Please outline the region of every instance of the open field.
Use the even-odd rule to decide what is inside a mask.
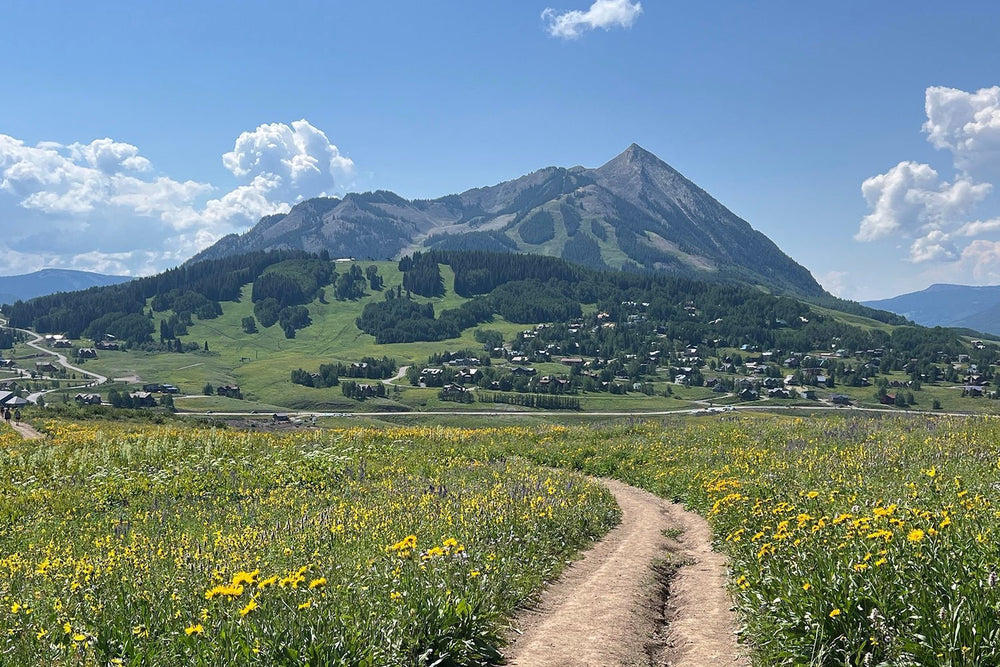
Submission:
[[[718,549],[730,557],[732,594],[757,664],[914,664],[984,665],[1000,662],[996,484],[1000,422],[991,418],[901,417],[864,418],[847,414],[805,419],[728,413],[681,419],[598,421],[587,427],[549,426],[471,429],[389,426],[366,417],[374,428],[263,434],[163,426],[37,422],[51,437],[32,444],[3,428],[0,608],[18,631],[0,640],[24,664],[74,659],[105,664],[117,656],[131,664],[208,663],[210,655],[259,664],[300,664],[304,657],[354,656],[374,664],[401,664],[360,647],[389,647],[409,665],[423,649],[490,662],[506,617],[575,549],[604,532],[615,517],[607,495],[576,477],[539,468],[537,464],[615,478],[682,502],[709,518]]]
[[[579,548],[603,533],[616,519],[617,511],[608,492],[572,473],[547,470],[520,460],[481,456],[492,434],[421,428],[382,432],[359,430],[274,436],[221,431],[94,423],[83,425],[52,422],[40,425],[49,438],[28,443],[4,426],[0,515],[0,611],[9,630],[0,639],[4,660],[12,664],[176,665],[255,664],[486,664],[496,661],[505,619]],[[530,431],[511,432],[501,437],[531,437]]]

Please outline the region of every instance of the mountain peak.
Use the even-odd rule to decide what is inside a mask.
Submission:
[[[633,142],[624,151],[608,162],[605,166],[613,164],[627,164],[640,165],[650,163],[658,163],[663,162],[657,156]]]
[[[597,169],[548,167],[509,181],[434,200],[411,202],[387,192],[345,195],[341,200],[325,200],[323,206],[307,213],[305,202],[270,227],[259,225],[239,238],[228,239],[200,254],[193,261],[272,247],[289,247],[315,251],[323,247],[336,257],[393,257],[424,248],[433,248],[444,236],[463,237],[466,248],[505,249],[559,256],[592,266],[641,267],[650,270],[759,284],[776,291],[820,295],[822,290],[809,273],[770,241],[667,163],[634,142],[615,157]]]

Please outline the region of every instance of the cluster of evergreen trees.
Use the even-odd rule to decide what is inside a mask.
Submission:
[[[212,302],[239,300],[242,286],[255,280],[269,266],[285,259],[314,257],[300,251],[280,250],[209,260],[175,268],[153,276],[111,286],[95,287],[77,292],[64,292],[7,305],[3,311],[12,327],[29,328],[41,333],[64,333],[73,338],[109,333],[126,342],[139,343],[151,341],[154,328],[146,311],[147,300],[174,290],[197,293]],[[136,318],[144,319],[147,323],[141,324]]]
[[[364,357],[361,362],[348,364],[340,363],[322,364],[317,373],[312,374],[300,368],[291,372],[291,379],[293,383],[316,388],[322,388],[338,386],[340,377],[379,380],[394,377],[397,367],[397,363],[395,359],[383,356],[382,358]]]
[[[339,385],[338,364],[324,364],[319,367],[318,373],[310,373],[300,368],[291,371],[291,381],[296,384],[316,388],[327,388]]]
[[[402,258],[398,264],[399,270],[403,272],[403,279],[402,284],[403,288],[415,294],[427,297],[443,296],[445,292],[444,280],[441,274],[439,264],[433,254],[416,252],[411,256]]]
[[[483,403],[494,403],[514,405],[525,407],[554,410],[580,410],[580,399],[572,396],[526,393],[507,394],[501,393],[487,393],[479,392],[479,401]]]
[[[361,383],[352,380],[348,380],[341,383],[342,392],[345,397],[351,398],[357,400],[364,400],[368,398],[384,398],[386,395],[386,388],[384,384],[380,382],[371,384]]]

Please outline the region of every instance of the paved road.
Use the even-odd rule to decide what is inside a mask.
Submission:
[[[71,389],[90,387],[107,382],[108,378],[99,374],[85,370],[77,366],[70,364],[66,356],[60,353],[55,352],[39,344],[45,339],[41,335],[26,329],[17,329],[30,336],[34,336],[34,339],[26,342],[27,345],[43,353],[56,357],[56,363],[71,371],[75,372],[92,379],[94,381],[73,387],[67,387]],[[55,390],[51,389],[49,390],[34,392],[27,397],[27,400],[32,403],[37,403],[38,397]]]

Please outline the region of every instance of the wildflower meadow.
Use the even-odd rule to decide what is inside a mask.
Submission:
[[[743,625],[741,636],[758,665],[1000,665],[1000,607],[997,486],[1000,469],[1000,419],[913,417],[878,419],[844,417],[808,418],[726,416],[624,425],[487,429],[412,428],[335,430],[283,435],[161,426],[50,422],[46,441],[23,441],[6,429],[0,436],[0,614],[7,632],[0,637],[2,664],[115,665],[248,664],[273,665],[497,665],[509,617],[578,551],[617,522],[618,510],[602,486],[580,474],[614,477],[684,503],[709,518],[717,549],[729,555],[731,591]]]

